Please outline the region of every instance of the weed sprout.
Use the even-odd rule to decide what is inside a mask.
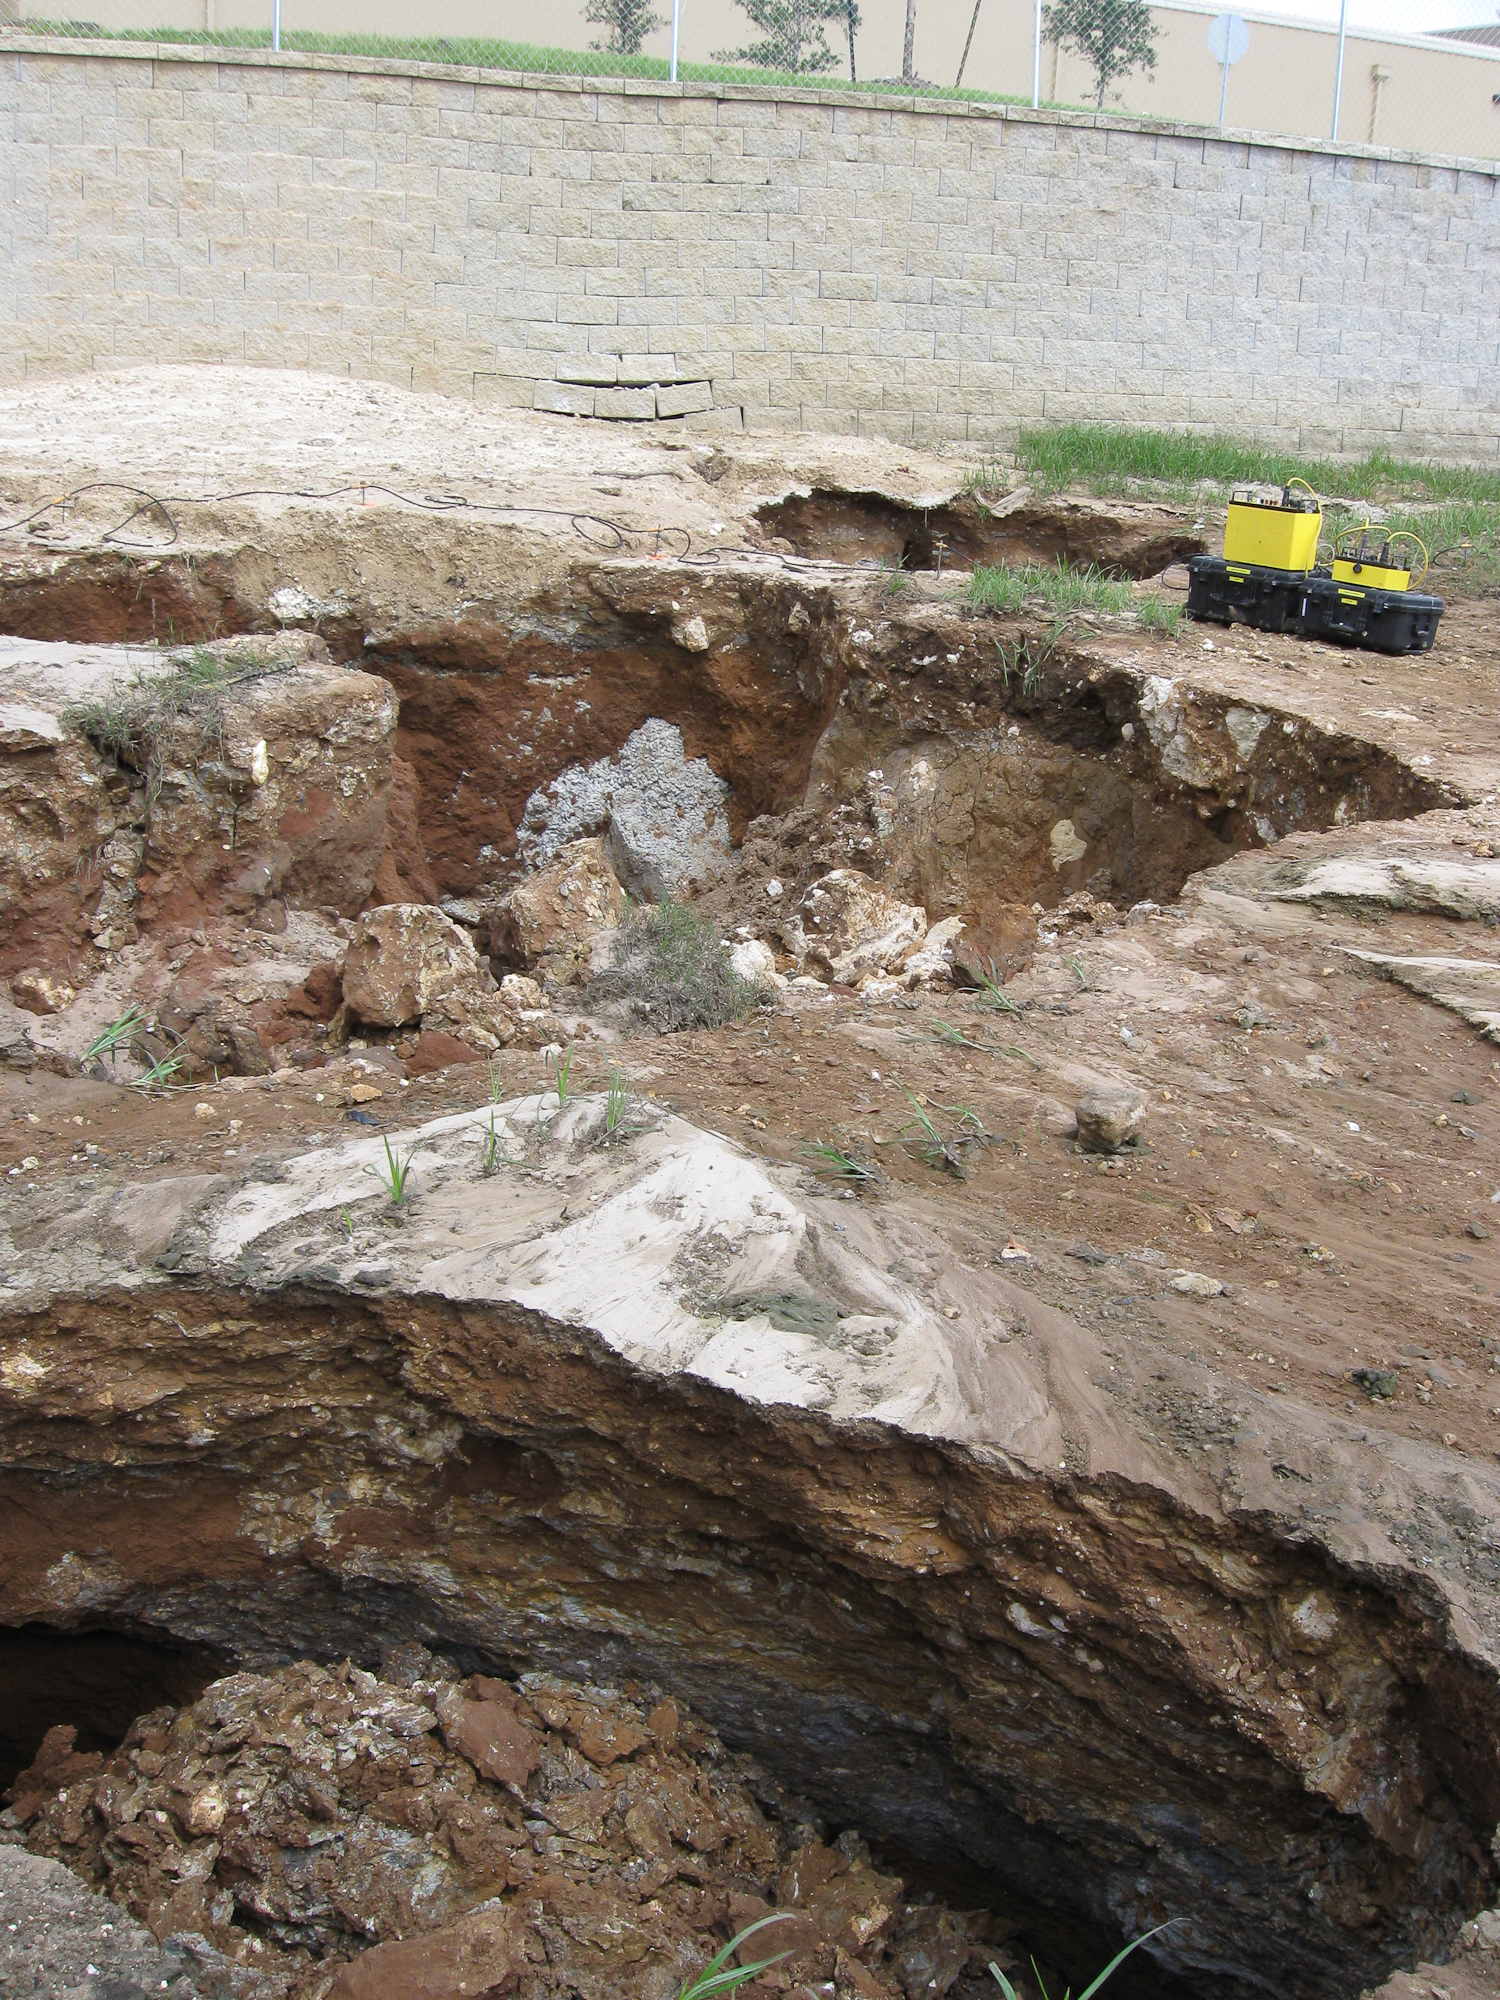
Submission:
[[[383,1167],[378,1163],[367,1165],[365,1170],[378,1179],[394,1205],[399,1207],[404,1203],[411,1166],[417,1149],[415,1143],[402,1162],[392,1147],[388,1137],[383,1137],[385,1163]]]

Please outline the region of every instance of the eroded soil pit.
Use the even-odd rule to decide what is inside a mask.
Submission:
[[[973,613],[955,562],[1054,556],[1152,575],[1200,532],[1153,509],[974,507],[927,462],[885,480],[850,447],[798,465],[614,439],[588,493],[543,423],[489,441],[481,500],[515,519],[275,500],[198,512],[182,547],[103,552],[82,508],[5,563],[0,802],[11,816],[3,969],[59,976],[4,1016],[0,1148],[6,1179],[0,1414],[7,1527],[0,1616],[42,1681],[56,1634],[87,1628],[119,1698],[58,1686],[101,1751],[139,1708],[193,1697],[200,1672],[350,1658],[374,1674],[416,1641],[457,1676],[556,1676],[688,1705],[763,1772],[785,1840],[799,1813],[845,1864],[886,1868],[1085,1982],[1124,1937],[1174,1918],[1151,1948],[1153,1991],[1346,1995],[1455,1944],[1495,1893],[1498,1583],[1491,1338],[1497,1087],[1481,995],[1496,899],[1496,656],[1483,605],[1453,607],[1421,668],[1256,636]],[[794,971],[802,894],[839,868],[980,937],[1025,918],[998,1008],[937,982],[806,980],[736,1026],[634,1039],[559,977],[546,1026],[576,1049],[572,1103],[524,1035],[504,1051],[503,1158],[482,1170],[490,1087],[460,1042],[339,1023],[339,963],[360,911],[445,897],[483,950],[508,885],[586,834],[639,893],[662,881]],[[140,641],[166,626],[177,640],[289,634],[284,664],[144,760],[66,724],[49,677],[135,670],[41,657],[41,640]],[[152,1093],[78,1067],[88,1041],[137,1003],[191,1032],[193,1089]],[[659,1855],[682,1919],[651,1968],[675,1996],[684,1938],[726,1937],[734,1912],[671,1829]],[[1072,1107],[1090,1084],[1126,1080],[1150,1102],[1144,1142],[1106,1160],[1078,1152]],[[945,1987],[909,1983],[892,1955],[818,1969],[818,1995],[985,1990],[969,1946]],[[985,1135],[953,1172],[910,1145],[914,1109],[971,1114]],[[520,1816],[526,1865],[598,1870],[587,1830]],[[205,1846],[183,1875],[209,1914],[248,1880]],[[881,1167],[864,1197],[810,1173],[817,1143]],[[377,1180],[385,1139],[417,1160],[411,1204],[391,1205]],[[81,1794],[73,1863],[98,1872],[105,1820]],[[631,1130],[601,1137],[612,1067],[635,1086]],[[1434,965],[1458,959],[1480,1000],[1449,1005]],[[902,558],[919,572],[898,597],[860,564]],[[617,542],[566,525],[607,503]]]
[[[798,556],[844,564],[921,571],[968,571],[979,565],[1056,563],[1134,578],[1156,577],[1171,564],[1207,550],[1206,534],[1187,517],[1171,521],[1151,506],[1034,497],[1024,488],[995,505],[967,494],[933,506],[896,502],[888,494],[814,489],[759,506],[754,517],[766,532],[785,541]]]

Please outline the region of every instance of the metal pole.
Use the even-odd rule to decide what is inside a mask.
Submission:
[[[672,9],[672,19],[670,73],[669,80],[675,84],[678,79],[678,60],[680,9],[680,0],[673,0]]]
[[[281,47],[281,0],[274,0],[273,9],[272,45],[274,51],[279,51]]]
[[[1331,138],[1336,143],[1338,138],[1347,20],[1348,0],[1341,0],[1339,34],[1332,129]]]
[[[1032,109],[1039,109],[1042,29],[1042,0],[1036,0],[1034,31],[1034,53]]]
[[[1227,96],[1227,83],[1230,65],[1226,59],[1223,68],[1218,125],[1220,130],[1224,130]]]

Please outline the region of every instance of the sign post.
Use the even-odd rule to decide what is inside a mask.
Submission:
[[[1032,109],[1039,109],[1042,29],[1042,0],[1036,0],[1034,26],[1034,52]]]
[[[678,79],[678,60],[680,9],[681,0],[673,0],[672,9],[671,36],[670,81],[675,84]]]
[[[1218,122],[1220,131],[1224,129],[1225,121],[1229,68],[1244,55],[1248,45],[1248,26],[1242,17],[1232,13],[1224,13],[1216,17],[1210,26],[1208,37],[1210,52],[1222,66],[1221,96]]]
[[[1338,138],[1347,23],[1348,0],[1341,0],[1332,129],[1331,138],[1336,143]]]

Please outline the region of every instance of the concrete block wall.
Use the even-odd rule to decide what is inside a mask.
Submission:
[[[220,361],[314,368],[587,417],[882,433],[897,438],[1002,441],[1024,420],[1081,418],[1237,430],[1308,449],[1500,457],[1500,175],[1486,165],[1308,144],[1265,144],[1146,121],[812,91],[772,94],[741,87],[577,81],[353,58],[115,44],[105,53],[12,36],[0,54],[0,381],[147,361]]]

